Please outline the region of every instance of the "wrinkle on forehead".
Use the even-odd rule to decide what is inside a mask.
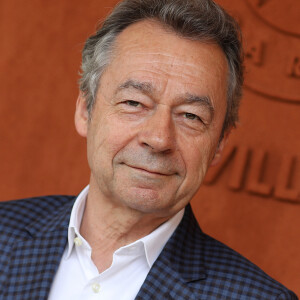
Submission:
[[[114,57],[117,61],[118,65],[123,64],[138,64],[145,66],[150,65],[153,70],[161,72],[169,72],[172,76],[177,71],[181,77],[197,74],[201,75],[204,71],[211,72],[203,67],[199,69],[199,63],[197,66],[197,56],[200,54],[199,49],[199,45],[201,45],[201,55],[205,55],[219,70],[219,77],[221,77],[225,67],[227,67],[227,61],[224,54],[217,44],[189,40],[166,31],[161,25],[154,22],[146,21],[142,21],[128,27],[118,36],[116,45],[116,52]],[[149,41],[145,40],[145,36],[149,35]],[[144,32],[146,28],[150,31],[145,34]],[[153,37],[153,26],[156,34]],[[137,26],[144,22],[143,26]],[[180,39],[185,43],[179,43]],[[129,35],[127,31],[131,30]]]

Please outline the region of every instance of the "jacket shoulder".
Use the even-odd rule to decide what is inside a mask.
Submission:
[[[256,265],[232,249],[222,243],[203,233],[206,246],[202,247],[204,252],[205,266],[207,274],[206,284],[211,285],[215,291],[218,289],[215,282],[223,282],[219,287],[223,297],[227,295],[231,299],[298,299],[296,295],[280,283],[268,275]],[[240,298],[242,296],[245,298]]]
[[[75,196],[55,195],[51,195],[49,196],[43,196],[23,199],[0,202],[0,232],[6,232],[17,233],[24,230],[24,227],[36,221],[53,213],[71,201],[74,200]]]

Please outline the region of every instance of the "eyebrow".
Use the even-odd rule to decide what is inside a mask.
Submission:
[[[135,81],[136,80],[129,79],[131,80],[128,80],[124,83],[122,84],[118,87],[117,92],[118,92],[121,90],[129,88],[133,88],[146,94],[151,95],[153,94],[154,90],[154,89],[151,83]]]
[[[215,111],[211,101],[210,97],[206,96],[199,96],[188,93],[187,92],[183,98],[185,102],[190,103],[196,103],[204,106],[208,108],[209,109],[211,114],[213,115]]]
[[[118,86],[116,93],[124,89],[132,88],[142,92],[143,93],[147,95],[153,95],[154,93],[154,88],[152,84],[147,82],[141,82],[134,80],[130,79]],[[195,103],[205,107],[210,110],[208,111],[213,115],[215,111],[211,101],[210,97],[206,96],[202,96],[194,95],[189,93],[185,93],[183,97],[179,97],[179,101],[183,101],[183,102],[191,104]]]

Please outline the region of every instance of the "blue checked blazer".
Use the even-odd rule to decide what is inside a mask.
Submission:
[[[240,300],[261,299],[270,300],[297,299],[296,295],[268,276],[256,266],[231,249],[203,233],[200,229],[189,205],[185,211],[184,217],[151,269],[136,297],[136,300],[171,299],[175,300],[194,299],[218,300],[223,299],[236,299]],[[70,196],[48,196],[0,203],[0,300],[38,300],[47,299],[48,294],[67,242],[67,233],[70,214],[75,198]]]

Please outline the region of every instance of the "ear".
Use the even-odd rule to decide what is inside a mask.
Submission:
[[[86,137],[87,135],[89,118],[89,114],[87,109],[86,100],[82,92],[80,92],[78,98],[77,97],[75,116],[74,120],[75,122],[75,126],[77,131],[82,137]]]
[[[214,166],[218,164],[221,159],[223,151],[224,148],[227,143],[229,135],[230,135],[231,131],[231,129],[228,129],[224,134],[224,136],[222,140],[220,142],[217,148],[213,159],[210,165],[210,166]]]

